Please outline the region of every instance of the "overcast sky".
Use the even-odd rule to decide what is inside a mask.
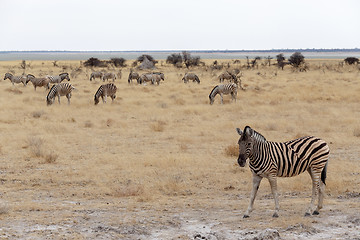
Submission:
[[[247,50],[301,48],[360,48],[360,0],[354,0],[257,0],[253,1],[249,0],[179,0],[175,1],[167,0],[132,0],[128,1],[112,0],[0,0],[0,51],[15,50],[120,50]]]

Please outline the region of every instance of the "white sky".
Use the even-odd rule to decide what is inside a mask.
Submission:
[[[166,0],[133,0],[127,1],[111,0],[0,0],[0,51],[17,50],[120,50],[249,50],[264,49],[309,48],[360,48],[360,0],[355,0],[243,0],[180,0],[176,1]]]

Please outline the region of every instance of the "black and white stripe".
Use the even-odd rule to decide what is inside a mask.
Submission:
[[[47,105],[51,105],[54,101],[55,97],[58,96],[58,101],[60,105],[60,96],[66,96],[68,100],[68,104],[70,104],[70,99],[72,94],[72,90],[75,89],[70,83],[61,83],[52,86],[47,96]]]
[[[310,215],[312,211],[316,216],[322,207],[325,188],[326,171],[327,167],[329,152],[329,148],[326,142],[318,138],[310,136],[301,138],[286,142],[269,142],[260,134],[248,126],[246,126],[243,132],[238,127],[236,132],[241,136],[238,142],[239,146],[239,153],[238,162],[241,167],[244,167],[247,159],[249,158],[249,165],[253,175],[253,188],[251,194],[250,203],[244,217],[247,218],[253,209],[253,204],[261,181],[263,177],[268,178],[275,201],[275,211],[273,217],[278,217],[279,206],[277,188],[277,177],[292,177],[308,171],[311,177],[313,185],[312,192],[312,198],[310,206],[304,215]],[[314,206],[317,195],[318,197],[318,205],[314,211]]]
[[[92,72],[90,76],[90,81],[92,81],[92,79],[98,78],[102,79],[103,75],[103,72]]]
[[[211,104],[213,104],[215,99],[216,94],[220,94],[221,98],[221,104],[223,104],[223,95],[231,94],[232,98],[236,103],[237,89],[237,84],[233,83],[227,83],[229,84],[224,84],[215,86],[209,95],[210,103]]]
[[[194,82],[200,83],[200,80],[198,76],[194,73],[186,73],[182,79],[185,82],[183,83],[188,83],[191,79]]]
[[[36,88],[39,87],[46,87],[48,90],[50,87],[50,80],[48,78],[44,77],[37,78],[33,75],[32,74],[28,74],[27,76],[27,80],[32,82],[33,85],[36,92]]]
[[[107,80],[112,79],[113,81],[114,82],[116,78],[116,74],[114,73],[105,73],[103,76],[103,81]]]
[[[14,75],[10,73],[6,73],[4,79],[4,80],[9,79],[12,83],[14,86],[14,83],[23,83],[25,87],[27,85],[28,81],[27,77],[23,75],[21,76],[14,76]]]
[[[62,73],[57,76],[49,76],[51,75],[46,76],[50,81],[50,83],[60,83],[64,80],[66,79],[66,80],[70,81],[70,78],[68,73]]]
[[[95,94],[94,99],[95,104],[96,106],[99,102],[99,101],[100,96],[105,104],[107,96],[110,96],[113,102],[116,97],[117,86],[112,83],[110,83],[108,84],[101,85]]]

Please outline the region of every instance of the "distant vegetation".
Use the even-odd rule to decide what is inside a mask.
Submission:
[[[86,61],[82,64],[86,67],[106,67],[109,65],[113,65],[116,67],[126,67],[125,61],[127,61],[123,58],[112,58],[109,60],[100,60],[97,58],[90,57],[87,61]]]
[[[344,58],[345,63],[350,65],[354,64],[358,64],[359,63],[359,59],[354,57],[349,57],[345,59]]]
[[[172,64],[177,67],[182,67],[183,63],[184,63],[187,68],[191,67],[192,66],[196,66],[200,65],[201,61],[199,56],[192,57],[190,53],[185,51],[183,51],[182,54],[183,55],[174,53],[169,56],[168,55],[166,62],[170,64]]]

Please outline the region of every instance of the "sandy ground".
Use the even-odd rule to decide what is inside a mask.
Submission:
[[[218,82],[217,76],[223,71],[203,67],[191,69],[201,78],[201,84],[191,83],[186,85],[180,80],[186,70],[159,63],[159,70],[165,73],[166,79],[158,86],[142,86],[126,83],[130,67],[122,69],[123,77],[115,82],[119,90],[115,102],[93,106],[93,96],[101,82],[88,80],[91,69],[79,68],[79,62],[58,62],[58,68],[50,62],[31,62],[28,71],[37,76],[67,72],[76,73],[70,82],[77,88],[68,107],[63,96],[60,105],[56,102],[48,108],[45,102],[47,91],[41,88],[34,91],[32,86],[11,85],[10,80],[0,81],[0,239],[360,239],[360,140],[359,69],[341,65],[334,61],[311,62],[308,72],[297,72],[287,67],[283,72],[274,67],[261,66],[249,70],[238,64],[233,66],[242,68],[244,90],[239,91],[236,103],[230,101],[230,97],[226,95],[222,106],[218,96],[213,106],[209,105],[208,94]],[[306,135],[314,135],[327,140],[331,150],[324,207],[318,216],[303,217],[310,201],[311,188],[308,173],[290,179],[278,179],[280,206],[279,218],[272,218],[274,203],[267,181],[262,182],[255,204],[255,210],[247,220],[242,218],[248,204],[251,186],[251,174],[248,166],[241,168],[236,164],[238,136],[234,128],[250,125],[271,141],[285,141]],[[9,71],[19,74],[21,61],[0,62],[0,75]],[[114,69],[99,69],[107,72]],[[207,67],[213,61],[206,61]]]

